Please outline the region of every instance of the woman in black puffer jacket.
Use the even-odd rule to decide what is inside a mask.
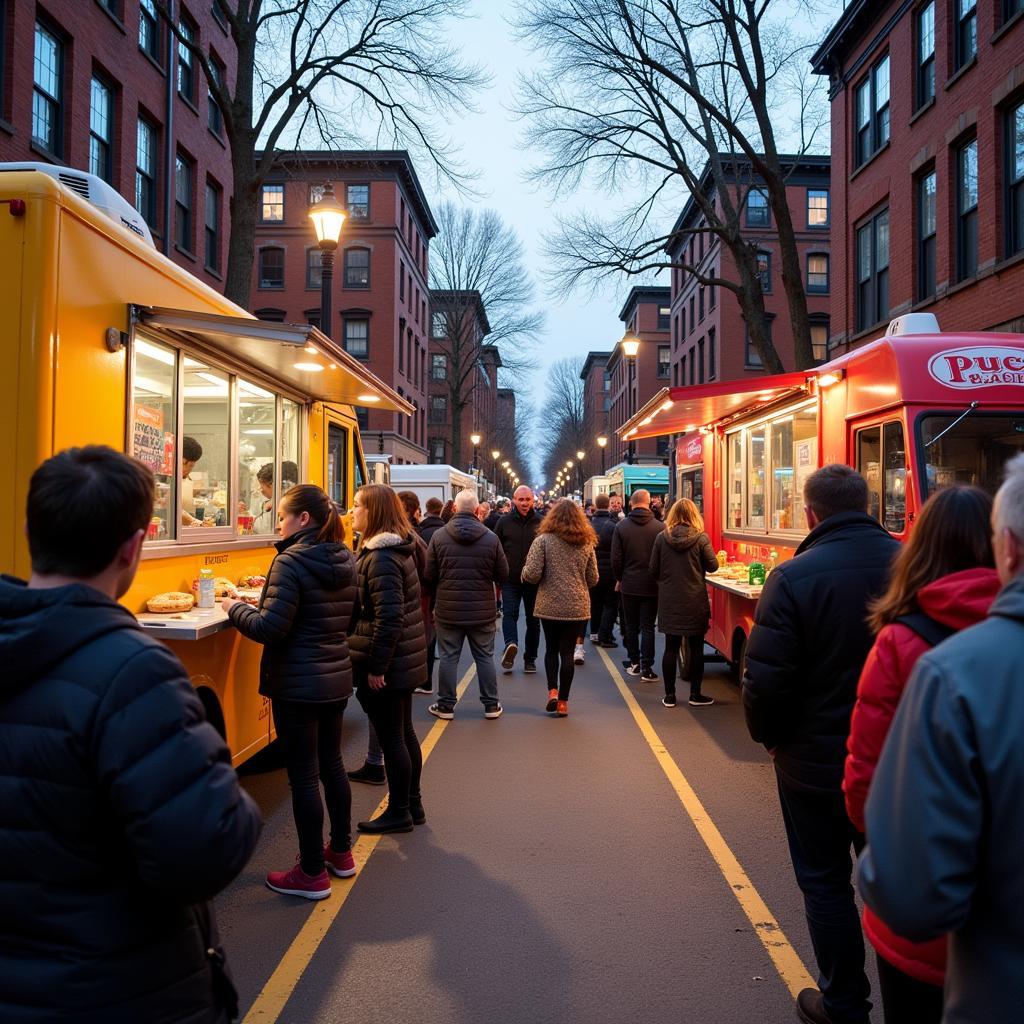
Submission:
[[[701,693],[704,671],[703,645],[710,618],[710,607],[704,574],[717,571],[718,564],[711,542],[704,530],[703,520],[694,502],[684,498],[676,501],[669,510],[664,530],[655,540],[649,568],[658,585],[658,629],[665,634],[665,647],[662,665],[665,693],[662,703],[667,707],[676,707],[675,681],[677,660],[684,642],[688,648],[689,704],[695,706],[711,705],[715,700]]]
[[[389,791],[387,811],[376,819],[357,823],[361,833],[407,832],[425,820],[420,790],[422,756],[412,721],[412,690],[426,682],[426,638],[415,557],[413,530],[393,489],[382,485],[368,485],[355,494],[352,523],[362,539],[357,562],[359,617],[351,631],[351,652],[358,698],[376,731],[383,751]]]
[[[356,874],[351,851],[351,792],[341,755],[343,714],[352,691],[352,667],[346,635],[356,603],[355,563],[344,542],[344,526],[328,495],[316,485],[293,486],[280,500],[277,551],[257,608],[227,598],[221,604],[241,634],[264,645],[259,692],[271,698],[276,731],[284,748],[300,850],[299,863],[291,870],[268,873],[266,882],[274,891],[320,900],[331,894],[328,871],[342,878]],[[330,844],[323,846],[323,812],[319,780],[323,780],[331,831]]]

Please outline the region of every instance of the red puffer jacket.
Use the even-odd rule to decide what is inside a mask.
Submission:
[[[904,689],[917,659],[929,650],[929,644],[906,625],[895,623],[885,626],[878,635],[860,676],[848,743],[843,786],[848,816],[858,830],[865,831],[864,806],[881,751]],[[956,631],[983,620],[1001,585],[996,570],[980,568],[950,574],[921,589],[917,596],[921,611]],[[895,934],[869,909],[864,909],[864,930],[872,945],[883,958],[913,978],[934,985],[943,985],[946,959],[946,937],[923,943],[913,943]]]

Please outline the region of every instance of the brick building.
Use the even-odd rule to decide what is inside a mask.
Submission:
[[[610,427],[611,379],[607,367],[613,353],[609,351],[592,351],[587,354],[580,376],[583,381],[583,408],[585,437],[588,450],[593,449],[594,457],[588,461],[587,468],[591,475],[599,471],[601,466],[601,454],[596,442],[598,436],[608,437],[608,446],[605,450],[604,460],[606,469],[614,443]]]
[[[742,378],[764,373],[760,358],[751,345],[739,302],[731,292],[715,286],[700,284],[694,275],[676,267],[672,272],[670,374],[663,383],[679,386]],[[824,155],[783,159],[787,175],[787,197],[804,274],[814,351],[819,360],[827,357],[831,279],[830,234],[830,159]],[[793,335],[789,325],[788,305],[782,282],[778,236],[762,180],[741,167],[737,189],[749,188],[740,216],[743,235],[756,245],[772,341],[786,369],[794,369]],[[667,250],[673,261],[693,266],[704,276],[739,281],[735,260],[717,236],[698,230],[705,222],[699,206],[691,198],[678,218]],[[710,168],[705,169],[702,180],[707,195],[715,193]]]
[[[1024,330],[1024,1],[917,3],[852,2],[811,59],[815,72],[829,76],[831,99],[834,231],[831,327],[833,350],[842,352],[881,335],[890,319],[911,310],[935,313],[943,330]]]
[[[43,4],[0,0],[0,162],[27,161],[64,165],[98,175],[137,208],[150,227],[157,247],[179,264],[215,288],[222,289],[233,176],[219,110],[209,97],[202,67],[159,18],[151,0],[49,0]],[[188,0],[175,6],[181,28],[206,52],[220,73],[233,80],[237,53],[226,26],[217,16],[218,5],[207,0]]]
[[[391,454],[395,464],[418,464],[427,461],[427,420],[429,304],[427,281],[429,242],[438,230],[408,155],[402,151],[338,152],[304,151],[281,153],[262,189],[250,307],[262,319],[320,324],[321,294],[321,256],[307,215],[310,207],[320,196],[327,180],[349,212],[335,258],[332,301],[333,323],[327,332],[416,407],[414,415],[359,409],[360,424],[367,450]]]
[[[670,289],[666,287],[632,287],[619,316],[626,333],[642,339],[637,356],[632,359],[624,357],[621,345],[616,345],[607,360],[606,371],[609,376],[609,441],[606,464],[610,467],[624,461],[631,446],[617,437],[617,430],[659,389],[669,383],[670,349]],[[660,462],[667,451],[667,438],[651,438],[632,442],[632,451],[638,463]]]

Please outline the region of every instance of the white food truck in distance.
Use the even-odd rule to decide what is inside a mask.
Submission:
[[[391,465],[391,486],[397,491],[408,490],[417,494],[423,507],[429,498],[437,498],[444,502],[453,499],[462,489],[469,489],[479,494],[477,482],[472,475],[449,465]]]

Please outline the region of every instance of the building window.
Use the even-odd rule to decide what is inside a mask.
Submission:
[[[160,64],[160,25],[157,14],[154,0],[140,0],[139,47],[155,61]]]
[[[680,311],[680,324],[681,328],[680,333],[680,339],[681,343],[685,339],[687,331],[687,316],[685,304]]]
[[[752,344],[748,327],[745,332],[744,366],[748,369],[759,369],[763,367],[763,362],[760,355]],[[766,326],[770,337],[771,326],[768,322]]]
[[[370,283],[370,253],[368,249],[362,248],[349,248],[344,251],[344,282],[346,288],[368,288]]]
[[[179,152],[176,156],[175,171],[175,223],[174,240],[176,245],[189,252],[193,250],[194,165],[191,160]]]
[[[934,295],[936,290],[936,241],[937,219],[936,196],[936,172],[932,170],[919,179],[917,190],[918,256],[918,301]]]
[[[135,194],[135,207],[151,228],[156,229],[156,178],[157,156],[157,131],[150,123],[140,117],[137,123],[137,144]]]
[[[763,293],[770,294],[772,289],[771,274],[771,256],[770,252],[764,251],[758,251],[756,258],[757,260],[757,273]]]
[[[258,262],[259,272],[259,289],[280,289],[284,287],[284,249],[279,247],[268,247],[260,250]]]
[[[708,301],[710,310],[715,309],[716,303],[716,288],[715,284],[711,284],[708,286],[709,292]],[[710,277],[714,278],[717,272],[715,268],[711,268]]]
[[[919,110],[933,101],[935,94],[935,27],[934,22],[935,6],[933,0],[917,12],[916,22],[917,34],[917,56],[915,110]]]
[[[685,353],[681,357],[678,367],[679,373],[679,386],[685,386],[686,382],[686,377],[687,357]]]
[[[705,316],[705,288],[702,284],[698,290],[698,319],[702,322]]]
[[[220,237],[221,189],[208,181],[206,188],[204,222],[204,235],[205,265],[207,269],[216,272],[220,272]]]
[[[277,308],[259,308],[254,311],[256,317],[262,321],[268,322],[283,323],[285,320],[285,311]]]
[[[448,359],[446,355],[442,354],[431,354],[431,379],[437,381],[443,381],[447,380],[448,372]]]
[[[404,263],[400,262],[400,284],[399,295],[400,301],[404,301],[405,297],[406,283],[406,273]]]
[[[60,157],[62,148],[63,94],[62,84],[63,70],[63,45],[57,37],[37,22],[35,27],[32,126],[32,140],[51,153]]]
[[[112,161],[113,99],[112,90],[100,79],[94,76],[91,80],[90,97],[90,121],[89,172],[110,183],[112,176]]]
[[[223,4],[223,0],[213,0],[211,8],[211,12],[219,25],[226,33],[230,31],[227,15]]]
[[[368,358],[368,319],[346,319],[344,323],[344,348],[352,356],[363,359]]]
[[[810,253],[807,257],[807,293],[827,294],[829,290],[829,255],[822,253]]]
[[[698,340],[697,349],[698,370],[697,375],[697,381],[700,385],[705,383],[705,340],[703,337]]]
[[[708,381],[715,381],[717,374],[716,339],[716,328],[710,328],[708,334],[708,341],[707,345],[708,357]]]
[[[829,190],[821,189],[807,189],[807,227],[811,229],[828,229],[830,222],[829,197]]]
[[[443,424],[447,421],[447,396],[441,395],[430,395],[429,422],[434,425]]]
[[[322,251],[317,247],[311,247],[306,250],[306,289],[319,290],[322,288]]]
[[[446,445],[444,439],[438,438],[432,438],[429,442],[429,456],[431,464],[444,464],[446,460]]]
[[[666,331],[670,329],[670,319],[671,311],[669,306],[659,306],[658,311],[657,329],[660,331]]]
[[[266,223],[282,223],[284,219],[284,185],[279,183],[273,184],[263,184],[261,191],[261,222]]]
[[[768,196],[766,190],[759,188],[751,188],[748,193],[746,203],[746,227],[768,227],[770,223]]]
[[[810,321],[810,336],[813,359],[818,363],[826,361],[828,357],[829,323],[828,319]]]
[[[688,382],[691,387],[696,383],[696,350],[695,346],[692,346],[689,351],[689,363]]]
[[[357,220],[365,220],[369,218],[369,185],[365,184],[348,185],[346,190],[347,200],[347,207],[350,218]]]
[[[856,331],[864,330],[884,319],[888,313],[889,223],[889,210],[885,208],[856,230],[857,291],[856,296]]]
[[[957,7],[955,49],[956,53],[955,69],[959,70],[975,58],[977,50],[977,0],[957,0]]]
[[[669,345],[658,345],[657,352],[658,359],[657,368],[657,378],[668,378],[671,358],[671,349]]]
[[[695,307],[695,294],[691,293],[689,300],[689,319],[691,331],[695,329],[696,324]]]
[[[223,114],[208,86],[208,125],[210,130],[219,137],[223,135]],[[209,60],[211,70],[213,74],[213,78],[217,85],[223,85],[225,69],[223,64],[211,54]]]
[[[975,138],[957,151],[957,280],[961,281],[974,275],[977,271],[978,249],[978,228],[977,223],[978,183],[977,141]]]
[[[856,166],[860,166],[889,141],[889,57],[887,53],[871,70],[868,76],[857,88],[855,94],[855,144]]]
[[[1006,172],[1007,190],[1007,226],[1008,256],[1024,250],[1024,102],[1021,103],[1009,113],[1007,120],[1007,168]]]
[[[194,106],[196,102],[196,72],[193,52],[189,44],[194,43],[196,32],[195,28],[190,21],[183,17],[179,22],[178,29],[181,37],[178,42],[178,64],[177,87],[179,96]]]
[[[1014,18],[1024,12],[1024,0],[1003,0],[1002,9],[1002,20],[1004,25]]]

